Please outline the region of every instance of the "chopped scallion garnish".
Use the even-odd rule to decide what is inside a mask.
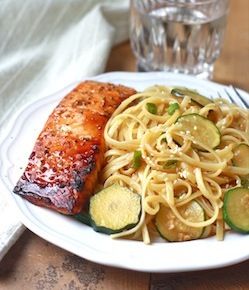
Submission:
[[[175,103],[171,104],[168,108],[168,113],[169,115],[173,115],[176,110],[179,109],[179,104],[178,103]]]
[[[133,156],[133,162],[132,169],[138,169],[141,165],[141,161],[142,155],[141,151],[137,150],[135,150]]]
[[[157,112],[157,105],[153,103],[146,103],[146,105],[148,112],[155,115]]]
[[[243,188],[248,188],[249,190],[249,175],[247,176],[240,176],[241,184],[241,186],[245,187]]]
[[[163,169],[168,169],[176,167],[176,166],[178,162],[178,161],[174,159],[170,159],[166,161],[163,166]]]

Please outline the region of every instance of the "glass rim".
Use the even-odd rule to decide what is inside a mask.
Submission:
[[[167,0],[161,1],[155,0],[159,2],[159,3],[161,2],[163,3],[164,1],[169,4],[185,5],[185,4],[189,5],[193,4],[191,5],[202,5],[211,4],[217,2],[230,2],[230,0],[175,0],[177,1]],[[130,2],[133,2],[140,1],[142,0],[130,0]]]

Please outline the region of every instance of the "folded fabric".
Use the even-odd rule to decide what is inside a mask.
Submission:
[[[0,36],[1,41],[0,50],[0,138],[4,138],[6,124],[15,112],[28,101],[52,94],[71,83],[103,72],[111,49],[116,44],[128,39],[128,12],[129,0],[66,0],[28,0],[24,1],[14,0],[1,1],[0,17],[1,21]],[[10,193],[5,190],[3,185],[0,189],[0,261],[8,250],[18,238],[25,228],[18,219],[14,206],[9,200]],[[0,169],[5,157],[0,154]]]

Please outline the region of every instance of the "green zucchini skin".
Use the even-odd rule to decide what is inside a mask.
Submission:
[[[240,143],[235,149],[234,154],[234,158],[232,160],[234,165],[238,167],[244,167],[249,168],[249,145],[245,143]]]
[[[170,208],[166,208],[165,206],[161,205],[159,211],[156,216],[155,225],[158,232],[161,237],[170,242],[180,242],[184,241],[197,239],[201,237],[204,231],[204,227],[194,227],[188,226],[184,224],[180,221],[178,219]],[[182,206],[179,210],[180,214],[190,220],[197,222],[201,222],[205,220],[205,213],[202,207],[197,201],[193,200],[189,204]]]
[[[89,205],[89,210],[90,224],[95,231],[107,234],[109,235],[125,231],[132,228],[137,225],[140,219],[141,213],[141,196],[133,192],[126,187],[121,186],[115,183],[110,186],[105,188],[91,197]]]
[[[194,102],[200,106],[202,107],[208,104],[213,102],[212,100],[200,94],[196,91],[185,88],[176,87],[178,88],[172,88],[171,94],[177,97],[182,97],[189,96],[193,102]]]
[[[196,140],[200,141],[205,144],[214,149],[218,147],[220,144],[221,140],[221,136],[220,132],[218,128],[212,121],[207,118],[195,113],[188,113],[190,114],[183,115],[178,118],[175,122],[175,125],[177,129],[178,130],[175,131],[184,132],[185,135],[189,134]],[[192,146],[197,149],[201,151],[205,151],[204,149],[194,144]],[[177,143],[181,144],[181,146],[183,142],[175,137],[173,137]]]
[[[238,144],[234,151],[234,156],[232,160],[232,162],[233,166],[245,168],[249,168],[249,145],[245,143],[241,143],[239,144]],[[241,181],[241,186],[245,188],[249,188],[249,174],[247,174],[245,175],[239,176]]]
[[[87,212],[84,212],[80,213],[76,215],[73,216],[74,218],[80,222],[89,226],[91,226],[89,213]]]
[[[224,221],[233,229],[238,232],[246,234],[249,234],[249,189],[247,188],[241,187],[237,187],[229,190],[225,193],[224,200],[224,204],[222,209]]]
[[[130,229],[136,226],[137,223],[131,224],[128,225],[122,228],[116,230],[106,227],[97,225],[94,221],[95,220],[90,219],[90,223],[91,227],[95,230],[94,231],[101,233],[105,233],[104,234],[110,235],[122,232]]]

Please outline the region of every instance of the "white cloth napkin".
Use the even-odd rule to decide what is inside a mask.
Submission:
[[[75,81],[98,74],[104,71],[110,50],[116,44],[128,39],[128,12],[129,0],[27,0],[23,1],[15,0],[0,0],[0,95],[0,135],[4,137],[4,130],[8,121],[17,110],[28,101],[52,94]],[[0,188],[0,261],[21,234],[25,228],[18,219],[15,208],[9,201],[9,193],[4,188]],[[4,157],[0,155],[0,163],[4,161]]]

